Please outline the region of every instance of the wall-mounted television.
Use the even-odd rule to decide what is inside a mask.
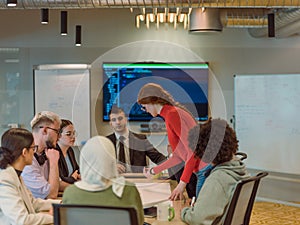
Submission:
[[[141,87],[145,84],[150,82],[159,84],[173,95],[174,99],[188,109],[194,116],[197,121],[204,121],[208,119],[208,84],[209,68],[207,63],[161,63],[151,62],[129,63],[123,63],[105,62],[102,64],[103,74],[103,121],[109,121],[109,115],[112,105],[116,105],[124,109],[130,121],[150,121],[153,117],[149,114],[141,110],[141,106],[136,102],[138,93]]]

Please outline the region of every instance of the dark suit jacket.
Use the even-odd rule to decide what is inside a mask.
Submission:
[[[76,181],[72,176],[68,176],[69,173],[66,161],[62,152],[58,144],[56,147],[57,149],[60,153],[59,162],[58,160],[59,174],[60,178],[64,181],[68,183],[72,184]],[[72,174],[75,170],[79,170],[79,167],[76,161],[74,152],[72,148],[70,147],[67,151],[67,153],[70,159],[73,169]]]
[[[150,159],[150,160],[156,164],[158,164],[165,160],[167,158],[156,149],[153,146],[149,141],[146,136],[146,135],[141,134],[137,134],[130,131],[129,134],[129,148],[130,160],[132,172],[140,173],[143,172],[143,166],[147,166],[146,157],[147,155]],[[117,140],[115,134],[113,133],[107,136],[113,143],[116,150],[116,144]],[[117,149],[116,151],[116,156],[117,154]]]

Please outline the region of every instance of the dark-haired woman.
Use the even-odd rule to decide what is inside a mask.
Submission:
[[[33,135],[28,130],[20,128],[12,128],[4,133],[1,138],[0,157],[0,221],[2,225],[19,224],[26,224],[30,225],[39,224],[48,224],[53,223],[52,208],[52,203],[58,203],[60,200],[49,200],[35,199],[26,187],[20,174],[26,165],[31,165],[34,153],[37,149],[37,147],[34,143]]]
[[[189,143],[194,146],[196,146],[195,155],[203,160],[211,162],[213,168],[205,181],[194,206],[189,208],[184,208],[181,213],[182,220],[188,224],[193,225],[215,224],[216,225],[223,224],[222,219],[232,195],[234,188],[239,180],[249,177],[244,164],[240,159],[234,156],[238,149],[238,141],[234,131],[225,120],[217,119],[209,119],[207,122],[199,126],[195,126],[189,133]]]
[[[65,187],[66,187],[70,184],[73,184],[75,181],[80,180],[79,167],[75,157],[74,150],[73,152],[72,146],[74,146],[76,135],[77,135],[73,124],[70,120],[62,119],[61,122],[60,131],[60,135],[57,144],[57,149],[58,149],[60,153],[60,157],[58,162],[59,170],[59,175],[61,180],[60,185],[60,191],[64,191]]]

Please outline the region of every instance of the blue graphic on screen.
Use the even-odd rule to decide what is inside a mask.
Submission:
[[[197,121],[204,121],[208,119],[208,75],[209,73],[208,64],[204,63],[120,63],[103,63],[102,67],[103,69],[103,121],[109,121],[109,115],[112,105],[116,105],[124,109],[130,121],[149,121],[154,118],[149,114],[141,110],[141,106],[136,102],[139,90],[145,84],[150,82],[159,84],[171,94],[175,100],[188,109],[194,116]]]

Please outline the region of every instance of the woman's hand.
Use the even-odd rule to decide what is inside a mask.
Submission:
[[[78,170],[75,170],[73,174],[71,175],[75,180],[79,180],[80,178],[80,173],[79,175]]]
[[[179,199],[179,200],[183,200],[184,198],[183,193],[185,189],[186,185],[186,183],[182,181],[180,181],[176,188],[172,191],[171,196],[168,198],[173,201]]]
[[[149,179],[152,179],[153,177],[153,176],[150,172],[151,168],[148,168],[144,167],[143,170],[143,175]]]

